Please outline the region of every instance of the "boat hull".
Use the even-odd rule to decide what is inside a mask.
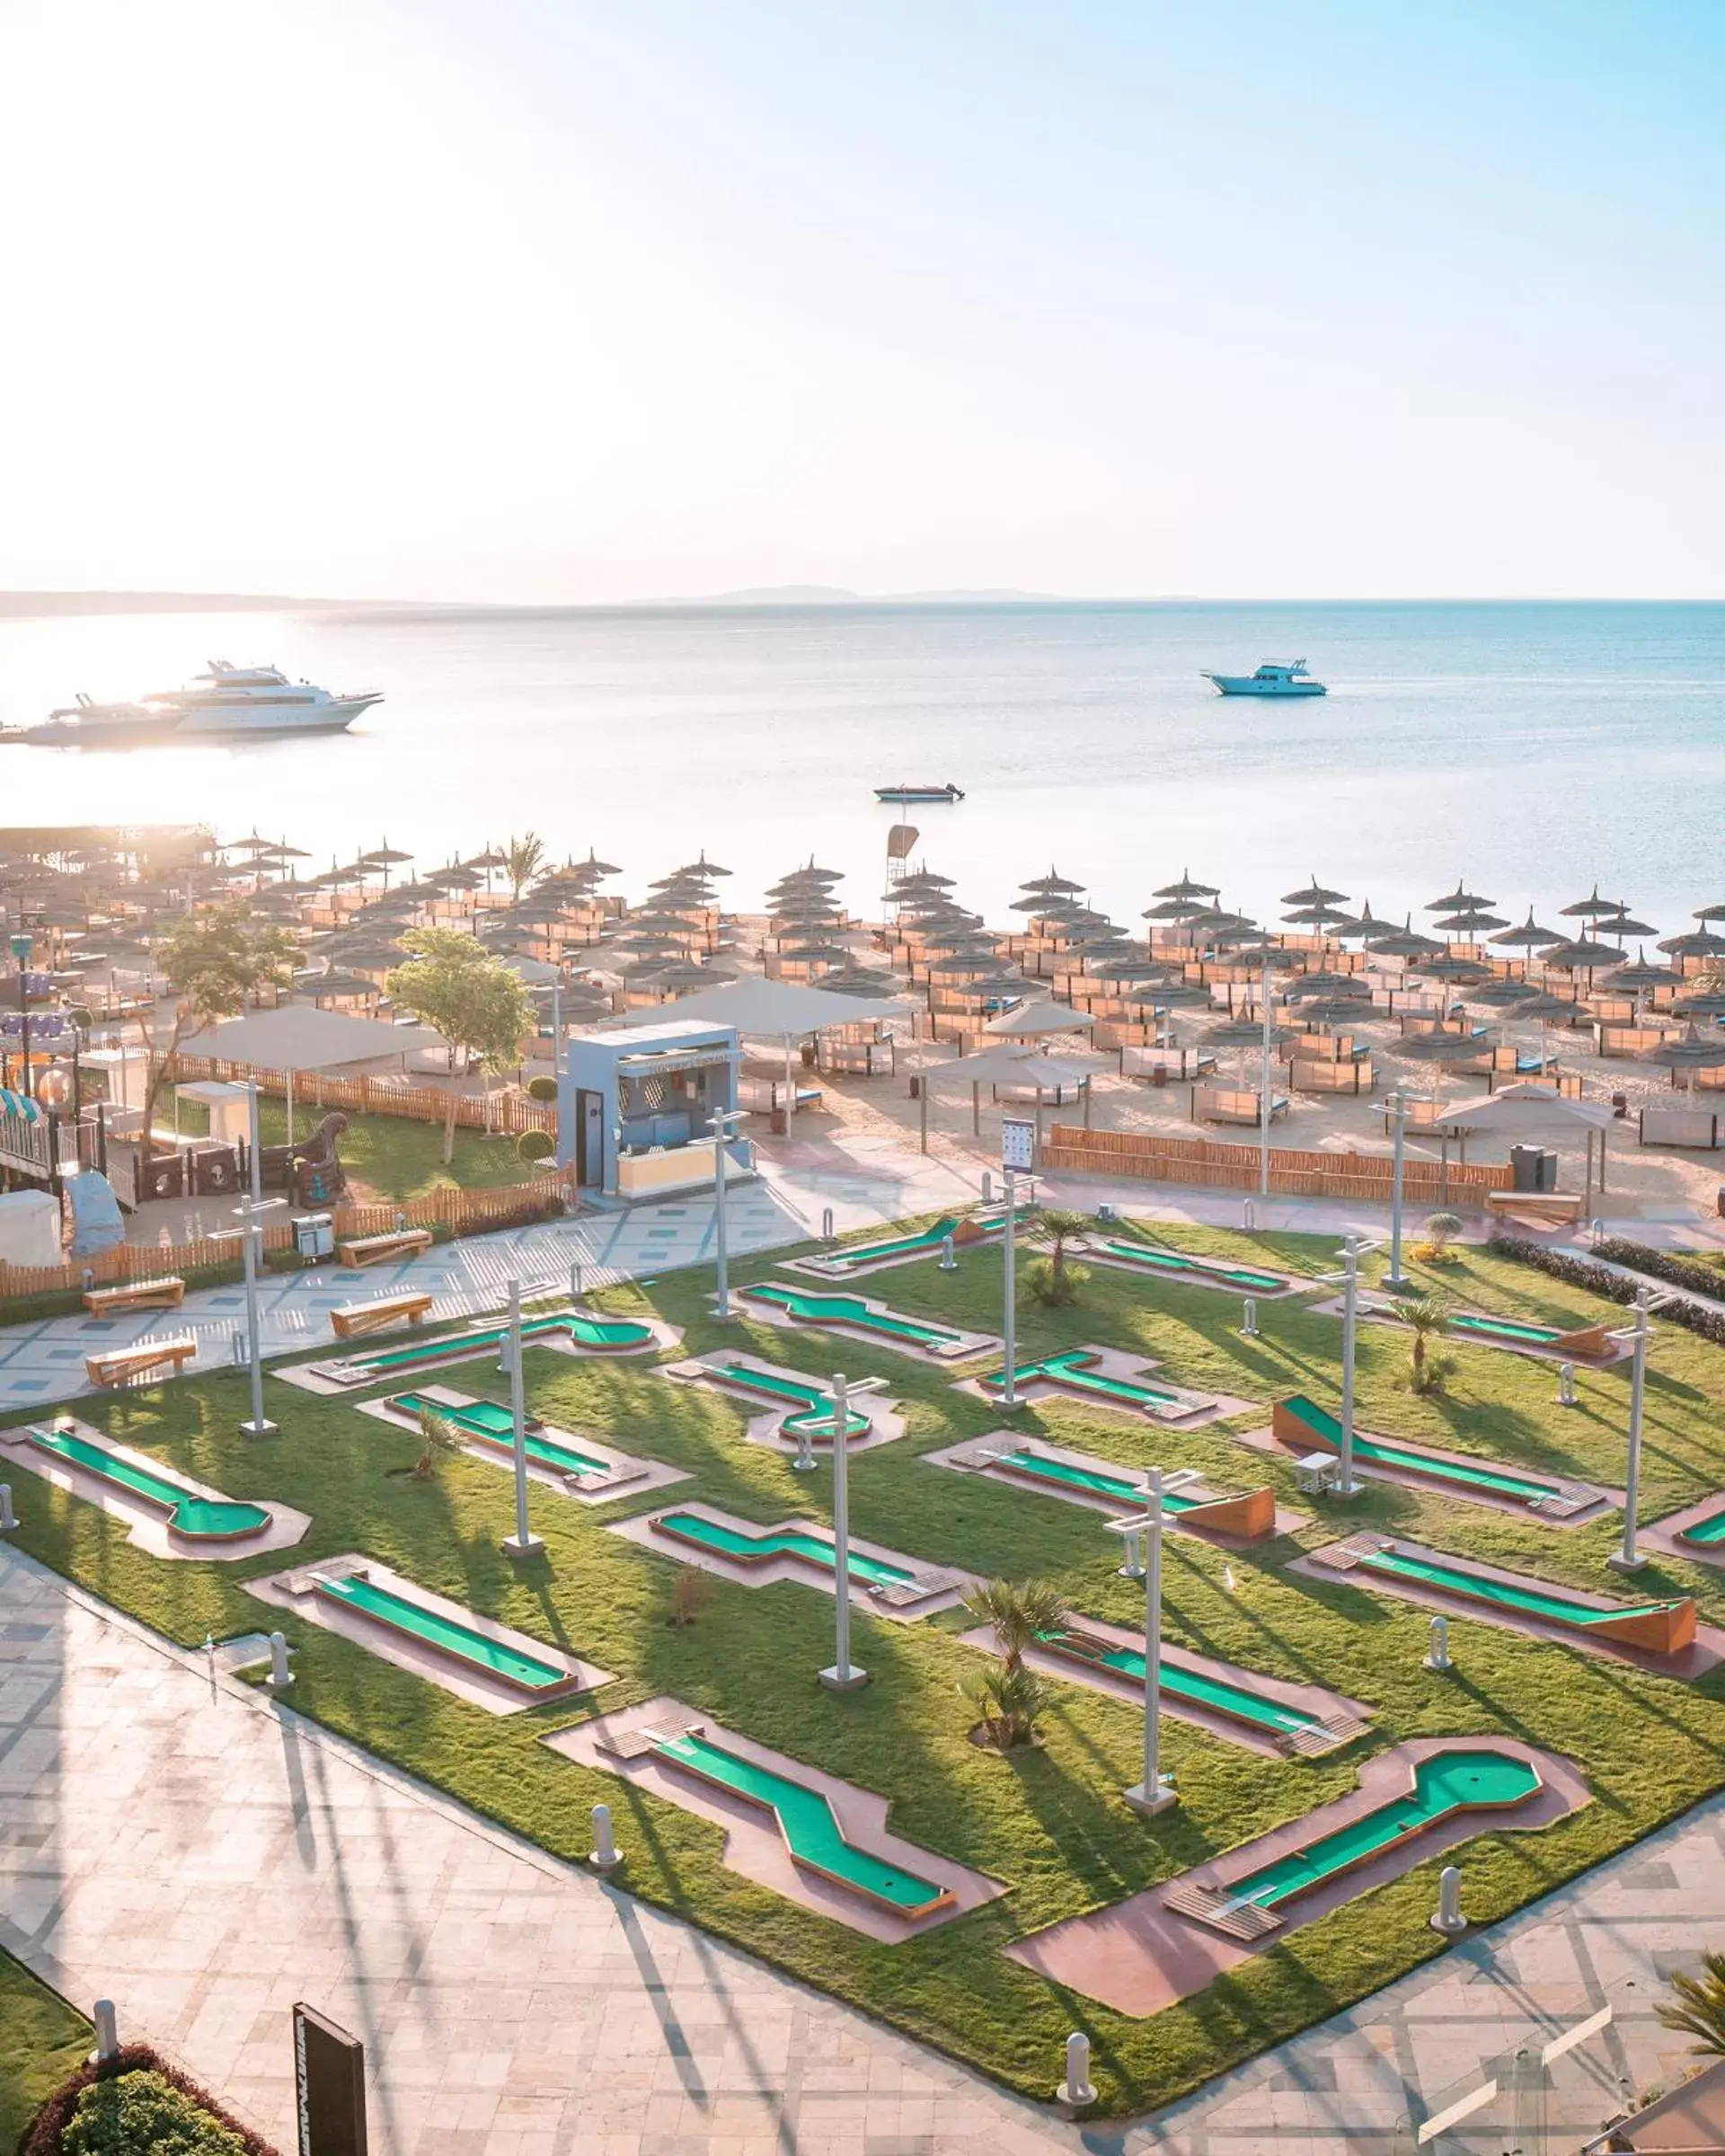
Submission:
[[[1223,696],[1245,696],[1276,699],[1322,697],[1327,694],[1326,685],[1311,681],[1265,683],[1251,677],[1232,677],[1211,674],[1206,676]]]
[[[927,788],[911,787],[874,789],[876,799],[884,803],[917,804],[921,805],[954,803],[965,798],[962,790],[951,786]]]
[[[109,750],[197,745],[233,745],[242,741],[323,735],[346,730],[360,714],[381,699],[375,695],[334,700],[322,706],[287,706],[243,711],[208,709],[163,713],[159,720],[134,720],[106,724],[98,720],[49,720],[31,728],[7,730],[0,739],[38,747]]]

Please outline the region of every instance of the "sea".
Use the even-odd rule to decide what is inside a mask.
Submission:
[[[335,689],[377,686],[385,698],[345,737],[224,747],[67,753],[0,745],[0,826],[205,822],[227,840],[256,832],[305,849],[307,873],[387,842],[432,867],[532,829],[557,859],[595,851],[624,871],[612,887],[639,897],[652,879],[701,855],[731,871],[726,904],[747,911],[784,870],[810,862],[842,871],[851,910],[869,915],[887,887],[889,832],[915,826],[908,858],[954,879],[955,896],[998,924],[1024,881],[1054,869],[1085,887],[1093,905],[1133,926],[1157,888],[1190,872],[1242,912],[1274,918],[1283,895],[1315,878],[1385,917],[1407,915],[1464,881],[1510,917],[1549,914],[1598,889],[1670,935],[1725,894],[1725,605],[1608,603],[1169,603],[678,605],[501,610],[324,605],[256,611],[10,614],[0,619],[0,724],[29,724],[80,691],[111,700],[180,685],[214,656],[266,663]],[[1325,698],[1278,702],[1219,698],[1201,675],[1303,658],[1331,690]],[[877,786],[950,781],[965,791],[961,803],[903,809],[876,803]]]

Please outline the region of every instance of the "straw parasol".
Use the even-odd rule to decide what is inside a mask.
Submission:
[[[1641,1052],[1635,1060],[1668,1068],[1675,1086],[1679,1073],[1687,1074],[1692,1092],[1695,1072],[1725,1067],[1725,1032],[1715,1029],[1710,1038],[1701,1032],[1692,1021],[1682,1036]]]
[[[1186,901],[1193,899],[1214,898],[1219,896],[1220,887],[1208,886],[1191,879],[1188,870],[1182,870],[1181,878],[1175,883],[1155,889],[1152,896],[1159,900]]]
[[[1291,893],[1283,894],[1279,902],[1284,906],[1305,908],[1327,908],[1347,901],[1349,894],[1320,885],[1314,877],[1307,887]]]
[[[1628,989],[1638,994],[1676,985],[1681,977],[1673,968],[1657,966],[1645,960],[1644,953],[1638,950],[1636,960],[1614,971],[1609,985],[1612,990]]]
[[[1725,938],[1703,930],[1689,932],[1660,941],[1658,948],[1676,958],[1701,957],[1705,958],[1725,955]]]
[[[1443,954],[1415,961],[1412,968],[1420,976],[1453,984],[1473,984],[1486,981],[1491,977],[1490,968],[1477,961]]]
[[[1025,1003],[990,1020],[983,1030],[991,1037],[1033,1040],[1091,1029],[1096,1021],[1089,1016],[1045,998]]]
[[[1459,879],[1455,890],[1434,901],[1427,902],[1423,909],[1435,914],[1445,914],[1487,909],[1498,903],[1494,899],[1469,892]]]
[[[1541,965],[1571,972],[1580,970],[1591,971],[1617,966],[1623,959],[1622,951],[1596,939],[1584,937],[1562,941],[1547,947],[1540,954]]]
[[[1678,998],[1672,1006],[1673,1014],[1686,1017],[1713,1019],[1725,1017],[1725,992],[1703,991]]]
[[[1298,1003],[1298,1013],[1302,1019],[1322,1029],[1350,1025],[1371,1020],[1376,1015],[1369,998],[1355,997],[1320,998]]]
[[[1560,909],[1560,917],[1577,917],[1592,920],[1622,909],[1622,902],[1607,901],[1601,899],[1597,880],[1592,892],[1587,898]]]
[[[1562,932],[1549,930],[1535,923],[1531,908],[1526,920],[1517,926],[1492,935],[1490,941],[1496,946],[1523,949],[1531,952],[1545,946],[1560,944],[1566,940]]]

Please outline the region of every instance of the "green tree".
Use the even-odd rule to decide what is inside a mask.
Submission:
[[[1672,1999],[1657,2004],[1656,2016],[1664,2027],[1698,2038],[1691,2048],[1696,2054],[1725,2057],[1725,1952],[1703,1953],[1702,1974],[1697,1976],[1679,1972],[1671,1978]]]
[[[1081,1211],[1049,1207],[1038,1215],[1038,1225],[1040,1235],[1049,1245],[1051,1279],[1056,1291],[1052,1300],[1064,1302],[1068,1269],[1067,1245],[1071,1241],[1084,1234],[1092,1224],[1090,1216]]]
[[[1436,1369],[1427,1362],[1430,1342],[1443,1333],[1448,1319],[1448,1308],[1439,1297],[1429,1296],[1408,1299],[1397,1305],[1396,1315],[1411,1329],[1411,1391],[1420,1395],[1432,1389]]]
[[[142,1149],[147,1159],[155,1107],[178,1049],[188,1037],[240,1012],[265,989],[290,986],[299,948],[290,932],[278,924],[252,920],[250,905],[240,899],[186,917],[172,930],[159,953],[160,967],[175,1003],[167,1026],[154,1017],[143,1025],[148,1064],[144,1106]]]
[[[423,1449],[412,1470],[413,1479],[422,1481],[433,1480],[441,1460],[452,1456],[462,1449],[462,1438],[456,1427],[446,1417],[431,1407],[421,1407],[419,1412],[419,1427]]]
[[[962,1597],[967,1610],[993,1629],[999,1665],[964,1687],[965,1697],[982,1718],[991,1742],[1003,1749],[1033,1741],[1038,1717],[1047,1709],[1048,1693],[1037,1674],[1025,1664],[1024,1655],[1040,1636],[1057,1630],[1065,1621],[1065,1599],[1054,1583],[1035,1579],[1020,1583],[997,1578],[976,1583]]]
[[[518,903],[524,893],[543,873],[545,866],[544,843],[531,828],[519,837],[511,835],[503,849],[505,868],[510,882],[512,902]]]
[[[469,1069],[502,1070],[519,1062],[521,1040],[534,1029],[536,1016],[531,994],[515,974],[464,931],[423,927],[407,932],[400,940],[409,960],[388,974],[384,985],[393,1003],[420,1017],[464,1054]],[[444,1157],[446,1164],[453,1158],[456,1095],[451,1091],[446,1124]]]

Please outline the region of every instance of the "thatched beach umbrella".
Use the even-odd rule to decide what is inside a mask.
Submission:
[[[1725,1067],[1725,1032],[1715,1029],[1708,1035],[1699,1030],[1692,1021],[1682,1036],[1641,1052],[1636,1060],[1670,1070],[1674,1087],[1680,1074],[1686,1074],[1689,1089],[1693,1093],[1695,1072]]]
[[[1181,878],[1176,883],[1156,888],[1152,896],[1158,900],[1182,901],[1217,897],[1221,888],[1209,886],[1190,879],[1189,871],[1183,870]]]
[[[1725,955],[1725,938],[1704,930],[1690,932],[1660,941],[1658,948],[1676,958],[1709,958]]]
[[[1423,909],[1435,914],[1446,914],[1486,910],[1497,903],[1494,899],[1470,893],[1459,879],[1455,890],[1434,901],[1427,902]]]
[[[1566,940],[1562,932],[1549,930],[1535,923],[1531,909],[1525,922],[1510,929],[1493,934],[1490,940],[1494,946],[1522,949],[1530,952],[1546,946],[1560,944]]]
[[[1279,902],[1285,906],[1303,908],[1329,907],[1347,901],[1349,894],[1320,885],[1314,877],[1307,887],[1291,893],[1283,894]]]

